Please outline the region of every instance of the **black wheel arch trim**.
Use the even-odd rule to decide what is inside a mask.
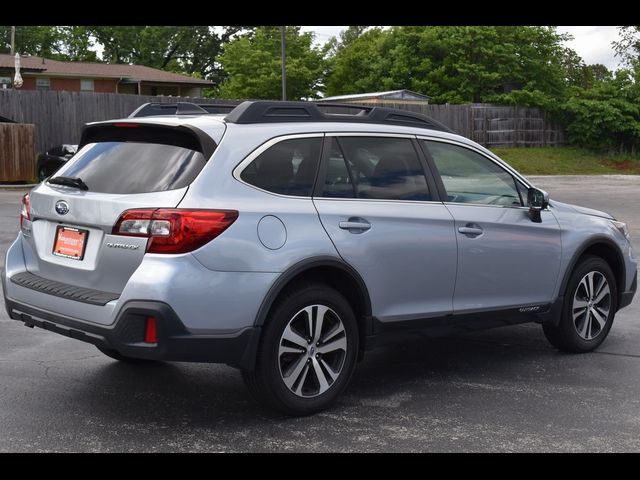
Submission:
[[[565,271],[559,291],[558,297],[564,297],[566,293],[566,289],[570,278],[579,260],[589,248],[599,244],[605,244],[614,250],[622,268],[620,273],[621,277],[621,285],[617,285],[617,303],[620,304],[620,295],[624,292],[626,284],[626,273],[624,256],[620,248],[617,243],[608,237],[604,236],[596,236],[588,239],[575,251]],[[612,271],[614,268],[612,265]]]
[[[305,272],[318,267],[333,267],[341,270],[350,276],[357,284],[359,288],[359,293],[363,301],[366,330],[368,333],[372,327],[371,314],[371,303],[369,293],[365,283],[359,273],[351,266],[341,259],[330,256],[319,256],[303,260],[291,266],[281,274],[272,285],[263,300],[258,311],[254,324],[256,326],[262,326],[266,319],[267,315],[276,299],[294,277]]]

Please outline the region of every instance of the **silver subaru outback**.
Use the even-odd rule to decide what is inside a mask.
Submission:
[[[341,109],[309,102],[245,102],[225,116],[177,108],[174,115],[147,115],[160,109],[147,104],[127,119],[87,124],[76,156],[23,198],[18,237],[7,252],[2,282],[10,318],[93,344],[105,355],[124,362],[165,360],[227,363],[240,369],[250,392],[267,404],[287,414],[304,415],[324,409],[342,393],[366,350],[415,335],[433,336],[525,322],[539,322],[550,342],[560,350],[589,352],[604,342],[618,310],[630,303],[637,287],[637,263],[625,224],[602,212],[549,200],[548,196],[489,151],[421,114],[375,107]]]

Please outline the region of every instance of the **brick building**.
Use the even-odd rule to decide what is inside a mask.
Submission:
[[[150,95],[163,95],[197,97],[202,97],[202,88],[212,86],[212,82],[188,76],[139,65],[114,64],[81,62],[65,62],[34,56],[22,56],[20,74],[24,82],[21,90],[58,90]],[[11,88],[14,75],[14,56],[7,54],[0,54],[0,88]]]

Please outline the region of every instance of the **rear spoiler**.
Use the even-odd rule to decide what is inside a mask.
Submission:
[[[77,150],[90,143],[107,142],[124,142],[153,143],[177,146],[200,152],[208,159],[212,156],[217,146],[215,141],[203,131],[195,127],[188,125],[173,126],[123,121],[113,121],[86,125],[83,129],[80,141]]]

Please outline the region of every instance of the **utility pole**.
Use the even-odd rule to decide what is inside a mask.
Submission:
[[[12,56],[15,55],[15,31],[16,27],[12,25],[11,30],[11,54]]]
[[[281,65],[282,87],[282,100],[285,101],[287,96],[286,91],[287,91],[286,84],[286,53],[285,36],[285,32],[286,26],[281,26]]]

